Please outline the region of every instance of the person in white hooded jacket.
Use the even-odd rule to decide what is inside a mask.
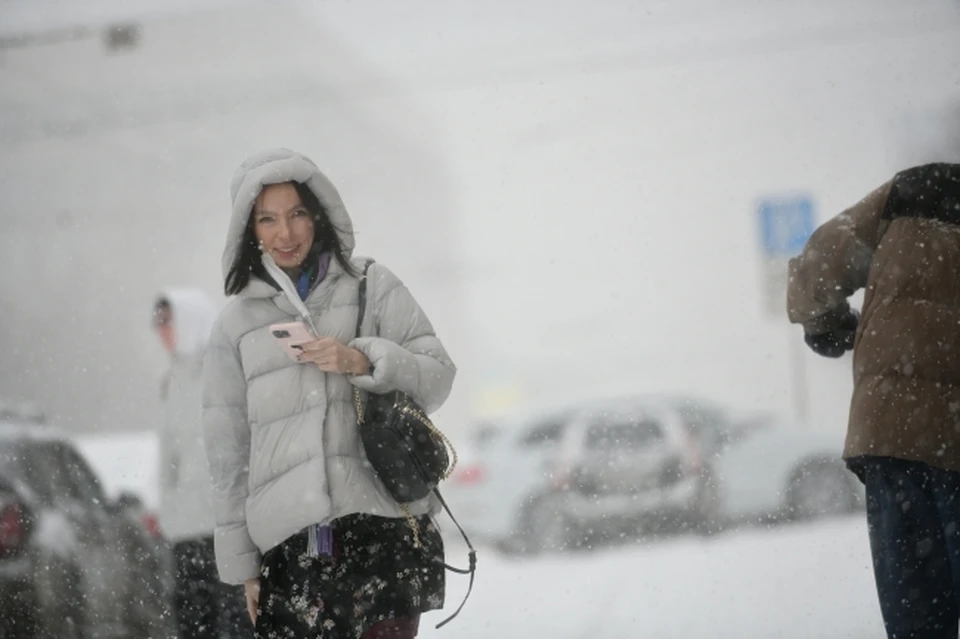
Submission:
[[[440,407],[450,393],[456,369],[423,310],[399,278],[378,262],[368,265],[366,314],[357,336],[359,277],[368,261],[354,258],[354,227],[337,190],[309,158],[287,149],[273,149],[253,155],[236,170],[231,186],[233,206],[222,262],[226,294],[232,297],[214,324],[204,369],[204,423],[206,450],[214,482],[216,556],[221,579],[245,586],[248,609],[258,638],[321,637],[328,639],[414,638],[422,612],[442,608],[444,597],[443,541],[432,518],[438,506],[432,497],[409,505],[410,523],[365,459],[358,431],[352,388],[375,394],[403,390],[429,413]],[[272,334],[271,325],[299,321],[315,338],[304,345],[298,362],[288,355]]]
[[[160,457],[160,525],[165,536],[173,545],[175,560],[175,585],[174,602],[180,639],[219,639],[224,632],[232,637],[252,636],[252,630],[245,618],[243,593],[235,587],[228,587],[218,579],[215,565],[213,535],[215,524],[212,509],[212,484],[205,454],[201,421],[202,407],[202,363],[216,311],[208,296],[198,289],[176,288],[162,291],[155,301],[153,312],[153,325],[163,346],[170,356],[170,364],[160,387],[164,413],[159,439]]]

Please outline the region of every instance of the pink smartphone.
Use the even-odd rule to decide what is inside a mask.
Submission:
[[[296,360],[298,356],[302,351],[301,344],[312,341],[316,339],[304,323],[300,322],[291,322],[287,323],[276,324],[269,326],[271,333],[290,358]]]

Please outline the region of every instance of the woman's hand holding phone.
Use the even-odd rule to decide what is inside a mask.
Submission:
[[[309,362],[315,364],[321,371],[345,374],[360,375],[370,374],[370,363],[367,357],[358,350],[344,345],[332,337],[323,337],[300,345],[301,353],[296,360],[303,363]]]
[[[371,365],[367,357],[357,349],[348,347],[331,337],[316,338],[302,322],[293,322],[289,323],[270,325],[271,333],[292,360],[302,363],[313,363],[322,371],[342,374],[365,375],[370,373]]]

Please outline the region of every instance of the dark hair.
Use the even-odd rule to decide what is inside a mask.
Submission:
[[[293,181],[289,183],[294,186],[303,205],[312,216],[314,223],[314,242],[310,253],[314,255],[329,250],[345,272],[352,276],[357,276],[356,270],[346,257],[339,231],[333,224],[324,205],[306,184]],[[248,284],[253,274],[262,280],[271,281],[262,263],[260,250],[254,229],[254,217],[251,210],[243,236],[239,252],[227,275],[225,282],[225,292],[227,296],[239,294]],[[310,255],[305,259],[311,259]]]
[[[153,310],[153,326],[156,328],[170,321],[172,314],[172,305],[166,297],[160,297],[155,302]]]

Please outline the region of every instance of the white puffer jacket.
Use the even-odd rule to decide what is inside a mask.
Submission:
[[[159,436],[160,460],[160,505],[159,516],[161,528],[167,538],[173,542],[213,535],[214,525],[209,468],[204,450],[204,438],[201,420],[201,376],[203,359],[210,331],[216,315],[216,308],[202,291],[194,289],[168,289],[159,295],[168,301],[171,309],[176,348],[163,384],[164,419]]]
[[[355,512],[394,517],[404,516],[366,462],[358,434],[352,399],[352,385],[376,394],[400,389],[415,398],[428,412],[438,409],[450,393],[456,370],[425,314],[400,280],[385,267],[374,263],[369,270],[367,311],[361,338],[354,338],[359,280],[346,273],[334,259],[324,280],[301,302],[290,279],[264,254],[264,264],[283,291],[256,277],[225,307],[214,326],[204,368],[204,426],[206,450],[214,485],[216,555],[221,579],[234,584],[259,575],[261,555],[310,524],[327,522]],[[233,212],[223,258],[224,276],[237,256],[254,200],[264,185],[293,181],[306,183],[327,209],[348,257],[354,249],[352,223],[335,188],[307,157],[280,148],[253,156],[238,169],[232,184]],[[372,376],[351,376],[323,373],[314,365],[294,363],[270,335],[270,324],[306,319],[319,336],[331,336],[364,352],[374,367]],[[422,500],[409,508],[414,515],[436,511],[432,500]],[[363,260],[352,261],[361,270]]]

